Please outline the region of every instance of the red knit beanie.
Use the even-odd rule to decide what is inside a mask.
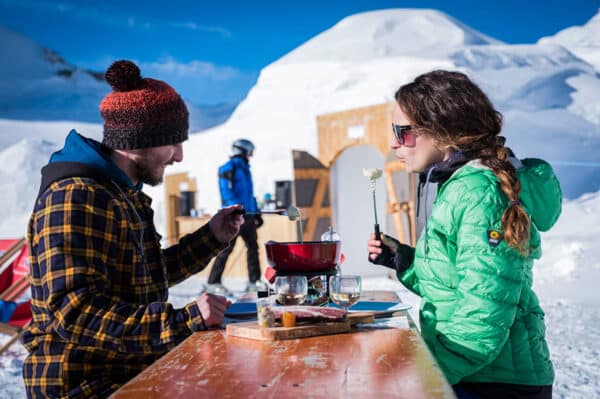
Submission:
[[[106,72],[106,79],[113,89],[100,103],[100,111],[104,121],[104,134],[103,143],[112,149],[137,149],[175,144],[185,141],[188,137],[188,124],[189,114],[184,102],[174,89],[163,81],[141,77],[140,70],[132,61],[121,60],[113,63]]]

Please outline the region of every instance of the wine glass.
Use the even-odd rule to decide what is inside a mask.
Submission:
[[[275,282],[275,290],[278,302],[283,305],[298,305],[303,303],[306,299],[308,289],[308,285],[306,276],[300,275],[291,275],[289,276],[277,276]]]
[[[348,311],[348,308],[358,301],[360,297],[362,289],[362,281],[360,276],[340,275],[330,277],[330,299],[336,304],[344,309],[347,315]]]

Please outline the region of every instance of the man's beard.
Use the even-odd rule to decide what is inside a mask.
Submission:
[[[159,166],[155,158],[148,154],[142,153],[139,158],[133,162],[134,168],[133,172],[134,172],[138,180],[143,183],[152,186],[156,186],[163,182],[164,166]]]

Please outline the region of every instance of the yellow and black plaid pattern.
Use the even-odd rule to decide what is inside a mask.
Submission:
[[[202,269],[225,246],[216,240],[207,226],[181,239],[178,245],[161,250],[160,237],[155,231],[150,198],[135,189],[118,188],[87,178],[67,178],[52,184],[37,200],[29,225],[29,233],[33,320],[23,333],[22,339],[30,354],[25,361],[23,373],[28,397],[105,397],[203,325],[196,302],[175,310],[168,302],[168,286],[179,282]]]

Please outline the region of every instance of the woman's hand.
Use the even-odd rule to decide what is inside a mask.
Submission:
[[[380,240],[376,240],[375,234],[373,233],[370,238],[367,244],[367,247],[369,255],[368,255],[371,262],[374,262],[378,255],[381,254],[383,250],[382,250],[381,246],[382,244]]]
[[[389,236],[382,234],[382,240],[377,240],[373,232],[368,242],[368,246],[369,258],[371,262],[381,264],[375,260],[380,256],[385,253],[390,252],[397,252],[398,248],[401,243]]]
[[[391,237],[384,234],[382,234],[382,240],[376,240],[374,232],[367,244],[368,254],[369,252],[368,258],[371,263],[385,266],[393,269],[399,272],[406,270],[412,263],[414,259],[414,248],[403,244]]]

